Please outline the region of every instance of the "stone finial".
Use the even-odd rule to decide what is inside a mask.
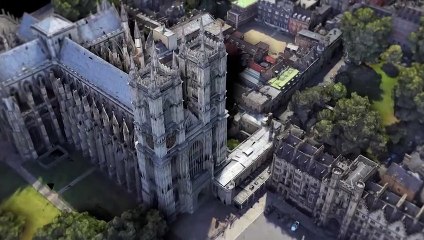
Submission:
[[[127,13],[125,9],[125,7],[122,1],[121,3],[121,21],[124,22],[128,22],[128,17]]]
[[[175,51],[173,51],[172,67],[174,69],[178,69],[177,57]]]
[[[123,129],[122,129],[124,141],[125,143],[129,143],[130,141],[130,135],[128,127],[126,123],[125,119],[123,119]]]
[[[141,40],[141,36],[142,37],[140,32],[139,27],[136,20],[135,19],[134,28],[134,37],[136,40],[139,39]]]

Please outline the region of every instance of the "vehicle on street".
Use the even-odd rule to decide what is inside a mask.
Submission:
[[[300,221],[295,221],[291,226],[291,228],[290,228],[292,232],[295,232],[298,228],[300,223],[298,222]]]

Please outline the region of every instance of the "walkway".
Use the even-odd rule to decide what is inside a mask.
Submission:
[[[91,168],[76,178],[71,182],[67,185],[58,191],[57,192],[58,194],[62,194],[67,190],[72,187],[79,182],[96,170],[96,169],[97,168],[93,167]]]
[[[231,224],[228,225],[226,230],[224,231],[222,235],[217,237],[216,239],[223,240],[234,240],[252,224],[264,211],[266,204],[266,194],[258,200],[255,204],[242,215]]]

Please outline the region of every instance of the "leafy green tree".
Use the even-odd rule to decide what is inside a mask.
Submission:
[[[374,62],[378,57],[388,46],[388,39],[391,29],[391,17],[385,17],[381,18],[376,15],[372,9],[368,8],[360,8],[353,12],[346,11],[342,18],[343,43],[348,56],[351,61],[357,64],[364,62]]]
[[[135,209],[127,211],[122,213],[120,217],[116,217],[111,221],[107,225],[107,229],[98,237],[99,239],[114,240],[136,240],[140,239],[145,240],[155,240],[163,238],[167,231],[167,225],[165,221],[158,211],[153,209],[147,211],[145,208],[140,207]]]
[[[55,12],[68,19],[72,21],[76,21],[89,15],[90,12],[95,12],[96,10],[96,2],[101,1],[101,0],[95,1],[97,0],[52,0],[53,7],[55,11]],[[115,5],[119,3],[119,0],[107,0]]]
[[[291,118],[291,122],[297,125],[303,129],[309,130],[317,121],[317,116],[318,112],[322,110],[326,105],[332,101],[334,102],[346,96],[347,91],[343,84],[338,83],[336,84],[332,84],[328,86],[317,86],[310,88],[306,89],[301,92],[297,91],[293,96],[288,108],[294,113]]]
[[[387,50],[380,55],[380,59],[384,62],[390,63],[393,64],[398,64],[401,62],[403,55],[403,53],[400,45],[391,45]]]
[[[421,123],[424,123],[424,64],[414,64],[410,67],[406,68],[401,68],[398,78],[398,83],[395,89],[395,114],[398,119],[405,122],[409,122],[413,121]]]
[[[185,6],[188,11],[192,10],[198,7],[199,5],[199,0],[185,0],[184,3]]]
[[[87,213],[73,213],[64,212],[56,218],[53,222],[44,226],[36,232],[36,234],[33,239],[36,240],[47,240],[70,239],[97,239],[96,237],[106,229],[106,222],[96,219],[91,216]]]
[[[424,17],[422,17],[420,23],[421,21],[421,23],[418,30],[416,32],[412,32],[409,39],[410,39],[411,45],[411,49],[414,55],[414,60],[421,63],[424,63]]]
[[[20,236],[24,229],[25,225],[25,219],[21,216],[14,214],[13,212],[5,211],[0,210],[0,239],[5,240],[16,240],[20,239]]]
[[[378,113],[371,109],[371,105],[368,98],[360,96],[353,92],[350,98],[342,98],[336,102],[334,109],[324,109],[318,113],[318,121],[314,127],[314,135],[319,142],[329,145],[334,155],[341,154],[347,156],[355,156],[367,152],[372,156],[381,157],[385,155],[387,151],[386,147],[387,139],[385,131]]]

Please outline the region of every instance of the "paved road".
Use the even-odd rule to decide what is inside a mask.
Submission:
[[[311,218],[300,212],[273,194],[268,192],[267,195],[267,205],[271,204],[278,208],[270,214],[265,216],[262,212],[258,217],[250,226],[237,237],[237,240],[248,240],[265,239],[269,240],[278,239],[302,239],[303,236],[305,240],[323,239],[330,240],[336,239],[323,229],[316,226]],[[296,232],[291,232],[289,227],[296,221],[300,221],[300,226]]]

